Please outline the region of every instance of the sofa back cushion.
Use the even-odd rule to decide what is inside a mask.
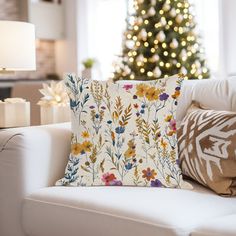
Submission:
[[[198,102],[204,106],[212,109],[217,110],[236,111],[236,78],[231,78],[226,80],[215,79],[195,80],[185,80],[182,82],[181,93],[178,103],[176,116],[177,126],[178,127],[186,114],[188,109],[192,103],[194,101]],[[117,81],[118,84],[123,84],[127,83],[127,81]],[[129,81],[129,83],[135,84],[140,83],[137,81]]]
[[[188,111],[188,113],[185,117],[178,131],[179,157],[183,174],[188,176],[202,184],[209,187],[217,193],[223,195],[236,195],[236,113],[225,111],[205,110],[193,105]]]

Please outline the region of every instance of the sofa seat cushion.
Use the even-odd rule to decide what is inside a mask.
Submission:
[[[207,222],[203,225],[194,231],[191,235],[192,236],[213,236],[211,235],[218,236],[235,236],[236,234],[236,214],[231,214],[233,215],[229,215],[221,217],[211,220]]]
[[[120,235],[139,236],[147,235],[152,236],[161,235],[170,236],[175,235],[182,236],[189,235],[191,231],[210,219],[225,215],[236,213],[236,198],[226,198],[220,197],[203,187],[194,184],[194,190],[187,190],[160,188],[148,188],[142,187],[138,188],[128,187],[78,187],[74,188],[66,187],[51,187],[42,189],[29,196],[25,201],[23,207],[23,227],[28,236],[65,236],[69,231],[70,236],[76,236],[80,235],[84,236],[99,235],[104,236],[111,235],[116,236]]]

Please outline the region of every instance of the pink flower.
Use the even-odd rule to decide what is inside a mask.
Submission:
[[[108,186],[112,184],[109,184],[114,181],[115,179],[116,181],[116,178],[114,174],[110,174],[109,172],[104,174],[103,173],[102,180],[105,184],[106,185]]]
[[[176,131],[176,120],[173,119],[169,122],[169,126],[171,130]]]
[[[133,85],[129,84],[126,84],[122,87],[127,91],[133,88]]]

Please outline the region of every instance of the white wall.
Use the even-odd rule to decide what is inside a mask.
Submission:
[[[77,18],[78,14],[78,1],[76,0],[64,0],[63,3],[65,6],[65,39],[63,40],[56,41],[55,49],[56,59],[56,72],[61,76],[63,76],[65,72],[78,73],[78,55],[77,50],[78,52],[77,35],[77,28],[78,22]]]
[[[236,1],[234,0],[221,0],[221,7],[220,5],[221,13],[221,35],[220,33],[222,46],[221,49],[221,64],[222,64],[225,75],[226,76],[236,75]]]

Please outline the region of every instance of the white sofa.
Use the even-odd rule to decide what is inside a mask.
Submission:
[[[236,198],[224,198],[192,181],[194,189],[190,190],[155,188],[127,187],[53,187],[55,181],[62,177],[67,160],[70,146],[70,123],[63,124],[13,129],[4,130],[0,131],[0,236],[91,236],[95,235],[102,236],[172,236],[176,235],[181,236],[204,236],[208,235],[229,236],[236,236]],[[193,99],[208,107],[219,110],[231,110],[236,112],[236,80],[213,80],[190,82],[185,83],[179,106],[177,119],[180,123]]]

